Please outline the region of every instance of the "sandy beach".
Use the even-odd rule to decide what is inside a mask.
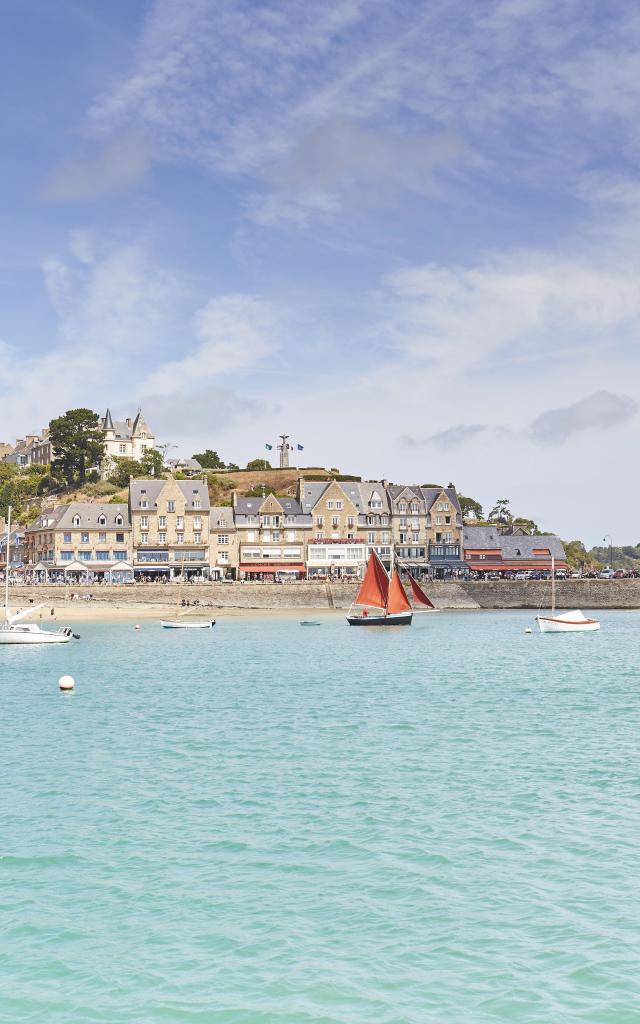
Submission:
[[[52,622],[63,624],[96,621],[129,621],[133,623],[148,620],[174,619],[176,615],[176,606],[172,604],[165,605],[153,604],[120,604],[78,601],[76,602],[47,605],[29,617],[29,621],[45,623]],[[214,608],[210,607],[179,608],[180,618],[188,619],[257,618],[329,619],[345,613],[341,610],[315,609]],[[25,606],[12,607],[12,613],[23,610]]]

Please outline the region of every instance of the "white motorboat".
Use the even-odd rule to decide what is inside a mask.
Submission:
[[[30,623],[18,623],[7,622],[0,625],[0,644],[14,645],[27,644],[58,644],[67,643],[76,636],[69,627],[63,627],[56,631],[43,629],[36,624]]]
[[[7,523],[6,561],[5,574],[5,621],[0,626],[0,645],[11,645],[58,644],[67,643],[73,638],[80,639],[69,627],[63,627],[55,631],[44,629],[36,624],[21,621],[42,608],[43,604],[27,608],[12,615],[9,610],[9,577],[10,553],[11,508],[9,508]]]
[[[571,633],[597,631],[601,628],[599,620],[587,617],[579,610],[556,614],[555,607],[555,561],[552,556],[551,611],[549,615],[538,615],[536,619],[541,633]]]
[[[185,620],[162,620],[161,623],[163,629],[210,629],[216,624],[216,620],[202,621],[194,621],[190,622]]]

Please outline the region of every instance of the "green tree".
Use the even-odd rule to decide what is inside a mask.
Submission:
[[[246,497],[264,497],[268,494],[276,494],[276,488],[270,485],[257,485],[244,493]]]
[[[154,477],[163,477],[164,466],[162,454],[156,448],[148,448],[144,453],[140,461],[143,472]]]
[[[489,514],[489,520],[494,521],[496,520],[503,523],[511,522],[512,518],[509,499],[498,499],[494,507]]]
[[[227,464],[227,470],[236,472],[240,469],[239,465],[231,462]]]
[[[484,515],[482,507],[480,503],[474,499],[462,495],[458,495],[463,520],[472,519],[482,520]]]
[[[266,459],[258,458],[251,461],[247,463],[246,469],[252,471],[262,471],[271,470],[272,468],[269,462]]]
[[[207,448],[204,452],[193,454],[192,457],[194,459],[201,465],[203,469],[225,469],[225,464],[220,458],[217,452]]]
[[[109,481],[119,487],[124,487],[128,485],[131,478],[141,477],[145,475],[145,471],[141,463],[137,460],[126,458],[120,458],[115,460],[115,464],[109,475]]]
[[[575,569],[580,569],[590,564],[591,559],[585,548],[584,543],[578,540],[574,540],[569,542],[563,542],[568,566]]]
[[[85,482],[88,472],[92,467],[99,466],[104,458],[105,450],[104,435],[99,426],[99,415],[85,407],[67,411],[64,415],[52,420],[49,425],[51,446],[55,456],[52,463],[54,473],[59,472],[69,486],[77,483],[81,484]]]
[[[512,521],[514,526],[518,526],[522,527],[531,535],[540,535],[541,532],[537,524],[531,519],[523,517],[515,517]]]

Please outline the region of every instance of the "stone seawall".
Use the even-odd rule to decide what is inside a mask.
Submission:
[[[640,609],[640,579],[612,580],[556,580],[556,604],[558,608],[569,609],[579,608],[584,609]],[[472,582],[464,584],[465,592],[482,608],[549,608],[551,599],[551,581],[524,580],[495,581]]]
[[[10,587],[10,604],[24,607],[31,600],[57,606],[68,605],[71,592],[84,596],[90,594],[94,605],[132,605],[132,612],[137,605],[175,606],[182,598],[192,603],[197,600],[202,606],[215,608],[278,609],[314,608],[319,609],[347,609],[355,596],[357,588],[352,584],[302,583],[293,584],[219,583],[179,587],[175,585],[95,586],[63,586]],[[425,585],[425,591],[437,608],[450,609],[548,608],[550,603],[550,585],[549,581],[514,581],[438,582]],[[623,580],[569,580],[556,582],[557,608],[601,608],[640,609],[640,579]]]

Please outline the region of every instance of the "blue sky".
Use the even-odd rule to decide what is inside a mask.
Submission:
[[[638,439],[640,289],[638,283],[640,68],[640,12],[623,2],[512,0],[491,3],[330,0],[320,5],[240,0],[57,0],[5,0],[0,48],[2,107],[0,274],[0,440],[37,429],[62,410],[80,404],[127,415],[141,405],[160,439],[189,454],[207,445],[239,463],[257,455],[284,429],[305,445],[304,461],[407,482],[450,482],[490,506],[497,496],[566,537],[637,542],[634,454]]]

